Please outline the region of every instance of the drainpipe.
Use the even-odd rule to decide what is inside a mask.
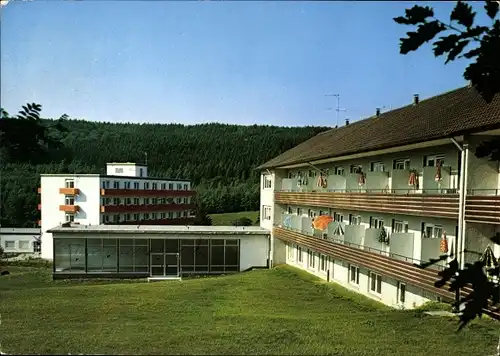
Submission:
[[[463,222],[462,227],[463,231],[462,234],[461,257],[460,262],[461,260],[461,268],[462,270],[465,266],[465,244],[466,226],[465,213],[466,199],[468,187],[468,177],[469,155],[469,151],[468,144],[464,144],[463,147],[465,154],[464,183],[463,188],[464,186],[464,191],[463,214]]]
[[[464,148],[453,138],[450,138],[455,145],[461,153],[461,163],[459,173],[460,173],[459,186],[459,205],[458,228],[458,236],[456,237],[455,250],[454,252],[459,264],[459,268],[461,265],[461,253],[460,253],[462,245],[463,235],[464,209],[465,193],[464,189],[465,175],[465,160],[466,160]]]

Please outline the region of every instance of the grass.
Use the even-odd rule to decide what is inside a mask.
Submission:
[[[3,352],[11,354],[76,354],[214,354],[237,355],[241,354],[352,355],[486,355],[493,354],[498,340],[498,323],[490,320],[475,321],[462,332],[456,334],[457,320],[453,318],[426,316],[421,310],[408,311],[394,310],[333,284],[321,281],[304,272],[287,266],[268,270],[260,270],[228,276],[185,280],[178,282],[145,283],[125,281],[110,283],[103,281],[81,282],[51,281],[49,269],[41,268],[9,267],[11,275],[0,277],[1,312],[0,343]]]
[[[254,226],[260,224],[255,224],[256,220],[260,211],[249,211],[247,212],[228,213],[220,214],[211,214],[210,216],[212,219],[212,225],[217,226],[225,226],[232,225],[232,222],[242,217],[246,217],[252,220]]]

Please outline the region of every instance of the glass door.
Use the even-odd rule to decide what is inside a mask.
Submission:
[[[151,253],[151,264],[150,262],[151,268],[151,276],[164,276],[165,274],[165,255],[162,251],[161,253]]]
[[[174,277],[178,277],[179,275],[179,254],[177,253],[165,253],[165,276]]]

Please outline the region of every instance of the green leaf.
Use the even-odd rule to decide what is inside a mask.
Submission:
[[[480,48],[475,48],[465,53],[463,56],[464,57],[468,59],[479,55],[481,51],[480,52]]]
[[[499,10],[499,5],[498,1],[491,1],[487,0],[486,2],[485,0],[485,5],[484,7],[488,16],[492,19],[494,19],[496,16]]]
[[[405,10],[405,17],[397,17],[393,19],[397,24],[415,25],[425,22],[426,18],[434,16],[433,8],[428,7],[424,7],[416,5],[411,8]]]
[[[445,63],[446,64],[451,61],[455,60],[455,59],[462,51],[469,42],[469,40],[464,40],[459,42],[451,49],[451,50],[448,55],[448,57]]]
[[[456,45],[460,38],[460,36],[455,34],[452,34],[445,37],[441,37],[438,41],[434,42],[434,46],[433,50],[435,57],[440,56],[451,51]]]
[[[421,45],[433,39],[437,34],[446,28],[438,21],[432,21],[419,25],[416,32],[407,32],[407,38],[401,38],[400,47],[400,54],[406,54],[411,51],[418,49]]]
[[[476,13],[472,11],[472,7],[468,4],[461,1],[458,1],[455,7],[450,16],[450,21],[457,21],[459,24],[469,28],[473,25],[474,19]]]

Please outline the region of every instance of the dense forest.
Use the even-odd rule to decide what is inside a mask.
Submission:
[[[0,121],[1,153],[0,181],[1,185],[1,226],[35,226],[39,216],[37,206],[39,199],[37,192],[41,173],[105,173],[106,162],[145,162],[146,156],[150,177],[187,178],[194,183],[197,194],[197,203],[205,213],[222,213],[257,210],[259,205],[259,173],[255,171],[255,167],[286,150],[329,128],[325,127],[307,127],[245,126],[213,123],[196,125],[159,124],[106,123],[72,119],[65,115],[58,119],[40,119],[41,105],[31,104],[14,117],[3,111]]]

